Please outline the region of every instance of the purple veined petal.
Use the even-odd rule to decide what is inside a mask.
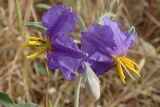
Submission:
[[[91,67],[97,76],[100,76],[109,71],[112,67],[111,65],[107,65],[106,63],[101,62],[97,62],[95,61],[91,66]]]
[[[89,27],[86,32],[83,32],[82,35],[82,40],[81,38],[82,46],[82,50],[90,55],[91,54],[92,54],[97,51],[104,54],[109,54],[114,51],[115,51],[114,49],[116,48],[113,48],[118,46],[116,45],[120,45],[115,43],[116,39],[112,37],[114,36],[112,35],[114,35],[112,30],[109,26],[96,24],[94,24],[90,26]]]
[[[64,76],[66,80],[73,80],[74,75],[75,74],[71,72],[75,72],[74,71],[62,66],[61,65],[60,69]]]
[[[71,57],[64,55],[66,56],[62,56],[58,53],[54,51],[50,51],[47,56],[48,56],[48,65],[49,69],[60,69],[64,76],[66,80],[72,80],[74,75],[74,71],[75,73],[76,71],[82,64],[82,59],[79,59]]]
[[[59,56],[68,56],[68,57],[71,57],[76,59],[82,59],[85,58],[86,55],[83,54],[74,50],[68,50],[67,48],[64,49],[64,47],[56,47],[57,49],[55,49],[53,50],[54,52],[55,53],[58,54]],[[63,49],[64,49],[64,50]],[[83,55],[84,55],[84,56]]]
[[[118,44],[122,46],[124,45],[123,42],[122,37],[123,33],[120,28],[120,24],[115,20],[112,20],[107,17],[104,17],[103,20],[105,24],[105,25],[109,26],[112,30],[114,34],[113,36],[115,40],[116,39],[115,41],[117,45]]]
[[[77,22],[77,14],[73,11],[71,10],[73,9],[68,9],[64,6],[58,5],[60,6],[55,6],[49,9],[48,10],[44,15],[43,14],[42,21],[43,25],[47,27],[48,28],[49,28],[47,32],[49,32],[49,34],[53,36],[55,35],[59,32],[63,32],[68,33],[73,32],[76,24]],[[54,35],[52,35],[53,33]]]
[[[72,80],[74,76],[74,73],[72,72],[76,72],[76,70],[80,65],[80,63],[74,62],[77,60],[72,60],[71,58],[68,58],[64,59],[60,61],[59,62],[60,66],[60,70],[61,70],[66,80]]]
[[[101,49],[101,46],[100,46],[96,43],[97,42],[89,38],[91,37],[87,36],[89,35],[87,32],[83,32],[82,35],[81,43],[82,45],[82,50],[90,55],[97,51],[101,51],[100,47]]]
[[[71,36],[63,33],[58,33],[58,36],[56,38],[52,38],[50,39],[51,43],[51,44],[53,47],[53,51],[59,53],[59,55],[66,56],[68,56],[76,58],[83,58],[87,56],[86,53],[82,52],[78,47],[73,41],[71,37],[69,37]]]
[[[113,58],[110,56],[105,56],[101,54],[96,52],[97,53],[95,53],[91,56],[88,58],[88,62],[91,66],[91,67],[95,72],[98,76],[101,75],[106,72],[113,67],[111,66],[113,63]]]
[[[109,64],[113,63],[113,60],[112,56],[108,55],[104,55],[100,53],[96,52],[90,56],[88,62],[90,62],[90,64],[94,63],[95,61],[104,63]]]
[[[82,64],[84,59],[86,56],[86,54],[79,49],[77,45],[73,42],[72,38],[67,34],[63,33],[58,33],[56,37],[52,36],[50,38],[51,46],[54,48],[50,50],[47,52],[48,61],[48,65],[49,69],[60,69],[62,72],[65,78],[65,79],[70,80],[72,80],[74,75],[74,73],[77,69],[81,67]]]
[[[120,31],[121,31],[120,27],[120,23],[117,22],[119,21],[113,20],[109,19],[111,18],[105,17],[104,16],[103,21],[105,24],[106,25],[110,26],[112,30],[115,30],[119,32]]]
[[[104,17],[103,20],[106,25],[110,26],[110,27],[112,30],[114,34],[113,37],[115,39],[115,43],[120,45],[116,45],[118,46],[113,49],[118,51],[115,51],[115,55],[119,55],[123,53],[121,52],[124,52],[125,56],[127,54],[128,50],[132,45],[134,42],[137,35],[137,33],[135,32],[122,31],[120,28],[120,25],[117,21],[111,20],[107,17]],[[121,50],[122,50],[124,51],[120,51]]]
[[[51,36],[50,41],[52,46],[53,45],[56,43],[56,44],[60,44],[65,46],[69,48],[75,49],[76,50],[80,50],[78,47],[73,41],[72,37],[66,33],[59,32],[56,36],[57,37]]]
[[[118,51],[115,51],[118,53],[115,55],[119,55],[119,54],[118,50],[119,49],[120,50],[123,50],[125,57],[127,55],[128,51],[128,50],[133,44],[134,43],[137,36],[137,32],[132,32],[124,31],[122,35],[121,34],[121,38],[123,41],[123,48],[122,46],[120,47],[115,47],[118,48],[118,49],[114,49]]]
[[[124,42],[127,49],[129,49],[133,44],[134,43],[137,36],[137,32],[131,32],[125,31],[124,34],[125,35]]]
[[[54,69],[58,69],[59,67],[59,65],[57,59],[56,59],[58,55],[52,55],[51,57],[52,52],[48,53],[47,52],[48,62],[47,60],[48,68],[52,70]]]

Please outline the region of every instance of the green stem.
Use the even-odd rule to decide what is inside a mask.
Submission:
[[[75,96],[74,103],[74,107],[79,107],[79,99],[80,93],[80,89],[82,78],[79,74],[77,81],[76,88],[75,93],[76,91]]]

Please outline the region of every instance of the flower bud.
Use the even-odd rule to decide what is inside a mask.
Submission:
[[[100,85],[99,84],[100,82],[98,78],[90,67],[87,63],[83,64],[85,65],[85,86],[88,94],[92,99],[96,101],[97,100],[100,98]]]

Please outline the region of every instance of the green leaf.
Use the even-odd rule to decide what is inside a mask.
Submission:
[[[47,28],[44,26],[43,26],[42,22],[27,22],[26,26],[27,24],[27,26],[35,29],[41,32],[46,32]]]
[[[51,6],[47,4],[42,4],[40,3],[35,6],[42,9],[47,9],[51,8]]]
[[[3,104],[7,106],[8,107],[14,107],[14,103],[15,104],[12,99],[8,96],[9,95],[1,92],[0,93],[0,104]]]
[[[33,103],[19,103],[21,104],[17,104],[16,107],[38,107],[38,105]]]
[[[116,19],[116,15],[112,13],[108,12],[109,13],[106,13],[102,16],[100,17],[98,22],[100,25],[104,25],[104,23],[103,18],[106,17],[110,18],[111,20],[115,20]]]

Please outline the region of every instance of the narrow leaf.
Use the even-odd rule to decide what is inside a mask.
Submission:
[[[42,22],[27,22],[26,26],[27,24],[27,26],[35,29],[41,32],[46,32],[47,28],[44,26],[43,26]]]
[[[40,3],[35,6],[42,9],[49,9],[51,6],[47,4],[42,4]]]

